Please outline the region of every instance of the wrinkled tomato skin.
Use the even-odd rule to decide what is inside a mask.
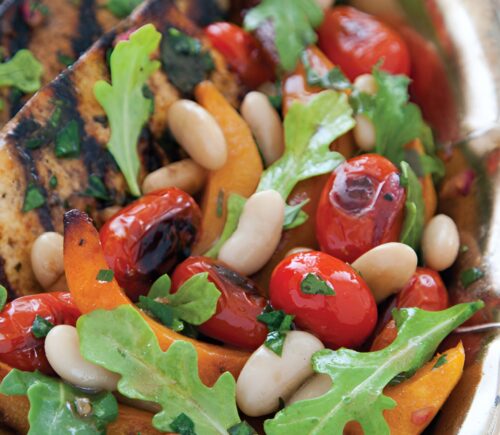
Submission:
[[[293,255],[286,258],[275,268],[270,281],[270,301],[274,309],[282,309],[287,313],[295,316],[295,324],[301,329],[309,331],[319,338],[327,346],[335,349],[341,347],[355,348],[361,345],[371,334],[377,322],[377,307],[371,291],[359,275],[345,262],[318,251],[312,251]],[[304,294],[301,289],[301,283],[308,274],[313,274],[326,282],[334,289],[335,295]]]
[[[396,308],[414,307],[429,311],[439,311],[447,309],[449,306],[448,292],[438,272],[428,268],[419,267],[408,283],[398,294],[396,298]]]
[[[172,277],[172,288],[174,292],[188,279],[198,273],[208,273],[208,280],[214,284],[221,293],[218,302],[216,312],[212,318],[198,327],[201,332],[210,337],[221,341],[226,344],[248,350],[255,350],[264,342],[268,331],[266,326],[257,320],[257,316],[261,314],[267,303],[266,299],[259,294],[259,290],[252,280],[238,274],[220,262],[206,257],[191,257],[178,266]]]
[[[163,274],[171,272],[177,264],[189,257],[192,247],[199,235],[201,228],[201,211],[191,196],[177,188],[169,188],[150,193],[132,203],[110,219],[101,229],[100,238],[106,259],[109,266],[113,271],[118,282],[132,300],[137,300],[139,296],[147,293],[155,280]]]
[[[210,25],[205,28],[205,34],[210,41],[213,47],[221,53],[231,68],[237,73],[243,84],[250,88],[256,88],[266,82],[274,80],[275,76],[273,63],[262,47],[259,41],[251,34],[234,24],[223,22],[219,22]]]
[[[53,373],[44,351],[44,340],[35,338],[31,332],[32,326],[36,316],[39,315],[55,325],[65,324],[70,325],[75,325],[80,313],[72,301],[70,293],[66,292],[55,292],[21,297],[7,304],[0,314],[0,361],[10,366],[21,370],[30,371],[39,370],[47,374]]]
[[[335,65],[339,66],[349,79],[353,80],[360,75],[367,73],[371,73],[374,66],[381,60],[381,69],[390,73],[409,75],[410,71],[410,57],[408,48],[400,35],[387,25],[375,17],[348,6],[339,6],[325,12],[325,18],[318,31],[320,49],[324,52]]]
[[[322,251],[347,262],[351,263],[364,253],[381,244],[398,241],[404,217],[404,205],[406,197],[405,189],[400,185],[400,177],[396,167],[388,160],[381,156],[373,154],[366,154],[346,161],[336,169],[323,189],[316,216],[316,235]]]

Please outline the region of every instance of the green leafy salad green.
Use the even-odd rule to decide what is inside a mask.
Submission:
[[[272,25],[275,37],[274,42],[281,66],[286,72],[294,69],[301,54],[307,46],[316,42],[317,36],[314,30],[322,23],[324,16],[321,9],[314,0],[288,0],[285,8],[282,0],[263,0],[259,5],[249,11],[246,15],[244,21],[245,28],[250,31],[255,31],[264,26]]]
[[[26,93],[31,93],[37,91],[41,86],[41,78],[43,70],[43,66],[28,49],[21,49],[9,61],[0,64],[0,87],[7,86],[12,86]]]
[[[150,59],[151,54],[157,50],[161,39],[161,34],[149,23],[130,35],[129,40],[119,42],[111,54],[111,84],[104,81],[98,81],[94,87],[94,93],[97,99],[104,109],[108,117],[111,130],[111,137],[107,147],[115,159],[128,184],[131,193],[135,196],[139,196],[141,192],[137,179],[139,174],[140,162],[137,149],[137,145],[142,128],[151,114],[152,100],[144,96],[143,89],[146,82],[152,73],[159,69],[161,63]]]

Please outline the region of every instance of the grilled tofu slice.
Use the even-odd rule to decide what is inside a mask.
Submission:
[[[93,86],[100,79],[110,80],[105,54],[112,46],[117,35],[139,27],[152,22],[163,34],[172,26],[194,37],[202,37],[200,29],[180,11],[173,0],[149,0],[129,18],[102,37],[71,67],[35,95],[0,132],[0,282],[9,290],[10,298],[42,291],[33,275],[30,264],[30,252],[32,244],[38,235],[46,231],[62,231],[62,218],[65,211],[72,208],[84,209],[98,219],[100,210],[113,205],[122,205],[129,201],[124,180],[106,146],[110,133],[104,112],[94,97]],[[150,79],[149,86],[154,96],[155,110],[149,124],[144,130],[139,148],[142,161],[142,176],[169,161],[168,150],[175,150],[166,126],[166,116],[169,106],[180,97],[180,92],[171,85],[165,72],[161,69]],[[81,150],[80,158],[58,159],[54,153],[54,143],[57,136],[70,123],[76,123]],[[241,91],[234,76],[228,71],[222,57],[212,52],[216,67],[210,78],[229,100],[235,102]],[[98,200],[86,194],[91,174],[103,181],[109,193],[110,200]],[[43,206],[23,213],[24,198],[35,190],[45,197]]]

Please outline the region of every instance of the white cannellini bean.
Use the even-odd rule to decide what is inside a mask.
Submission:
[[[174,137],[195,162],[201,166],[209,170],[216,170],[221,168],[226,163],[228,155],[227,144],[223,133],[220,127],[212,115],[200,105],[190,100],[178,100],[170,108],[168,114],[168,121],[170,129]]]
[[[446,269],[453,265],[458,255],[460,244],[460,239],[457,227],[454,221],[443,213],[432,218],[425,227],[422,240],[422,250],[425,264],[436,271],[441,271]]]
[[[356,78],[353,84],[355,88],[362,92],[366,93],[370,95],[374,95],[377,93],[378,87],[375,79],[372,74],[362,74]]]
[[[260,346],[251,356],[246,363],[238,378],[236,389],[237,404],[242,411],[249,416],[261,416],[278,410],[280,397],[286,401],[304,381],[313,374],[311,358],[314,353],[324,348],[323,344],[314,335],[301,331],[292,331],[287,333],[281,357],[277,355],[264,345]]]
[[[332,385],[332,381],[330,376],[325,374],[316,374],[308,379],[289,399],[286,404],[287,406],[291,405],[296,402],[310,399],[315,398],[327,393],[331,389]]]
[[[275,251],[281,236],[284,219],[285,203],[280,194],[273,190],[266,190],[252,195],[245,204],[236,230],[221,248],[218,258],[240,274],[250,275],[261,269],[267,262]]]
[[[335,3],[335,0],[315,0],[318,5],[319,6],[323,9],[325,10],[332,7]]]
[[[367,252],[357,259],[351,266],[358,271],[371,290],[377,303],[385,299],[390,295],[399,292],[415,273],[418,259],[414,250],[405,244],[393,242],[380,245]]]
[[[309,252],[313,251],[313,249],[305,247],[295,247],[286,252],[286,253],[284,257],[285,258],[292,255],[304,252]]]
[[[78,387],[96,390],[103,390],[114,391],[120,378],[120,376],[83,359],[80,352],[78,332],[75,327],[68,325],[58,325],[50,330],[45,339],[45,352],[50,365],[59,376],[66,381]]]
[[[47,232],[40,235],[35,241],[31,250],[31,264],[33,272],[37,280],[44,289],[48,290],[61,278],[64,273],[63,250],[63,236],[55,232]]]
[[[266,166],[269,166],[282,156],[284,149],[284,139],[282,122],[277,112],[272,106],[267,96],[260,92],[253,91],[247,94],[242,103],[241,108],[241,113],[251,130],[263,155]]]
[[[372,121],[366,116],[362,114],[355,115],[356,124],[353,130],[353,134],[355,142],[359,148],[365,151],[372,151],[376,144],[376,134],[375,127]]]
[[[148,174],[145,178],[142,187],[143,194],[146,194],[156,190],[171,187],[176,187],[192,195],[198,192],[203,187],[206,177],[206,170],[191,159],[185,159],[168,165]]]

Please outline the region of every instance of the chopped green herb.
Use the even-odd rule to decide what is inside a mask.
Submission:
[[[460,249],[460,253],[465,253],[469,251],[469,246],[467,245],[461,245]]]
[[[183,331],[184,325],[177,317],[176,319],[173,307],[166,303],[160,302],[152,298],[143,296],[139,296],[138,307],[147,312],[165,326],[177,332]]]
[[[161,431],[172,432],[171,424],[183,410],[187,410],[198,435],[220,435],[240,421],[235,401],[235,380],[230,373],[223,373],[212,387],[206,387],[199,378],[197,353],[192,343],[176,340],[165,353],[161,350],[156,336],[137,310],[130,306],[122,306],[112,311],[97,310],[80,317],[77,326],[80,342],[80,350],[85,359],[122,375],[118,387],[119,392],[129,398],[137,398],[158,403],[162,410],[154,416],[152,421],[154,427]]]
[[[125,18],[131,14],[135,8],[141,4],[144,0],[108,0],[105,6],[112,14],[121,19]]]
[[[98,273],[96,277],[96,280],[102,282],[110,282],[112,281],[114,277],[114,273],[113,270],[107,269],[101,269]]]
[[[245,15],[244,24],[245,30],[254,31],[263,28],[271,24],[273,28],[275,46],[278,54],[281,67],[286,71],[290,71],[294,69],[301,54],[308,45],[314,44],[317,40],[317,36],[314,30],[322,23],[324,16],[322,10],[314,0],[288,0],[285,8],[282,0],[263,0],[260,4],[252,9]]]
[[[111,199],[108,191],[104,183],[101,178],[93,174],[89,176],[87,189],[84,191],[84,195],[93,197],[100,200],[107,201]]]
[[[219,191],[217,197],[217,202],[216,213],[217,217],[221,217],[223,216],[224,198],[225,197],[224,190],[222,189],[220,190]]]
[[[267,325],[269,332],[264,344],[267,347],[279,356],[281,356],[287,332],[291,330],[293,320],[294,316],[286,314],[283,310],[274,311],[268,306],[261,315],[257,316],[257,320]]]
[[[49,124],[54,128],[57,128],[61,119],[62,114],[62,110],[61,105],[56,102],[56,106],[49,120]]]
[[[75,61],[75,59],[71,56],[69,56],[59,51],[57,52],[57,56],[59,63],[60,63],[66,67],[68,67],[72,65]]]
[[[34,150],[39,148],[43,145],[45,141],[43,139],[39,138],[30,138],[25,142],[26,144],[26,148],[31,149],[29,150]]]
[[[139,137],[143,126],[150,117],[152,101],[143,95],[143,87],[149,78],[160,66],[160,62],[151,60],[150,56],[156,51],[161,39],[161,35],[152,24],[147,24],[131,34],[127,41],[120,41],[114,49],[110,57],[111,77],[111,84],[101,80],[94,85],[94,93],[98,101],[104,109],[108,118],[111,129],[111,137],[107,146],[117,163],[127,182],[131,194],[139,197],[141,193],[137,178],[139,174],[140,162],[137,149]]]
[[[315,295],[335,295],[334,289],[326,281],[314,274],[308,273],[301,283],[301,289],[302,293],[306,294]]]
[[[161,56],[163,67],[171,83],[183,94],[191,93],[196,85],[207,78],[207,76],[215,67],[214,62],[209,51],[204,50],[200,41],[185,34],[174,28],[170,28],[164,38],[161,44]]]
[[[80,154],[80,137],[79,128],[78,124],[76,120],[70,120],[66,126],[57,134],[55,142],[55,155],[59,158],[77,158]]]
[[[45,203],[46,199],[41,189],[37,186],[33,184],[29,184],[26,190],[24,202],[22,210],[24,212],[28,212],[35,209],[42,207]]]
[[[171,430],[180,435],[196,435],[194,424],[192,420],[185,414],[181,413],[174,419],[170,425]]]
[[[228,431],[229,435],[256,435],[256,431],[245,421],[243,421],[232,427],[228,429]]]
[[[0,87],[8,86],[12,86],[25,93],[32,93],[37,91],[41,86],[41,78],[43,70],[43,66],[34,56],[29,50],[23,49],[17,52],[12,59],[7,62],[0,64]]]
[[[42,317],[38,315],[36,315],[34,322],[33,322],[31,331],[33,335],[37,338],[45,338],[49,332],[54,326],[54,324]]]
[[[2,311],[5,306],[7,300],[8,294],[8,293],[5,287],[1,285],[0,286],[0,312]]]
[[[55,189],[56,188],[58,184],[58,180],[56,176],[54,175],[52,175],[49,180],[49,186],[53,189]]]
[[[475,282],[484,277],[484,272],[480,269],[476,267],[472,267],[474,268],[467,269],[462,272],[460,276],[461,284],[462,282],[463,287],[467,288]]]
[[[442,366],[447,363],[447,361],[446,354],[444,354],[440,356],[434,365],[433,368],[434,369],[438,368]]]
[[[32,435],[43,434],[86,434],[105,435],[107,425],[118,418],[118,404],[112,393],[108,392],[96,394],[92,394],[72,386],[59,379],[43,375],[39,372],[23,372],[17,369],[12,369],[3,380],[0,386],[0,393],[9,396],[27,395],[30,405],[28,417],[30,429],[28,434]],[[87,415],[82,415],[77,412],[77,404],[83,401],[90,406],[91,413]]]

